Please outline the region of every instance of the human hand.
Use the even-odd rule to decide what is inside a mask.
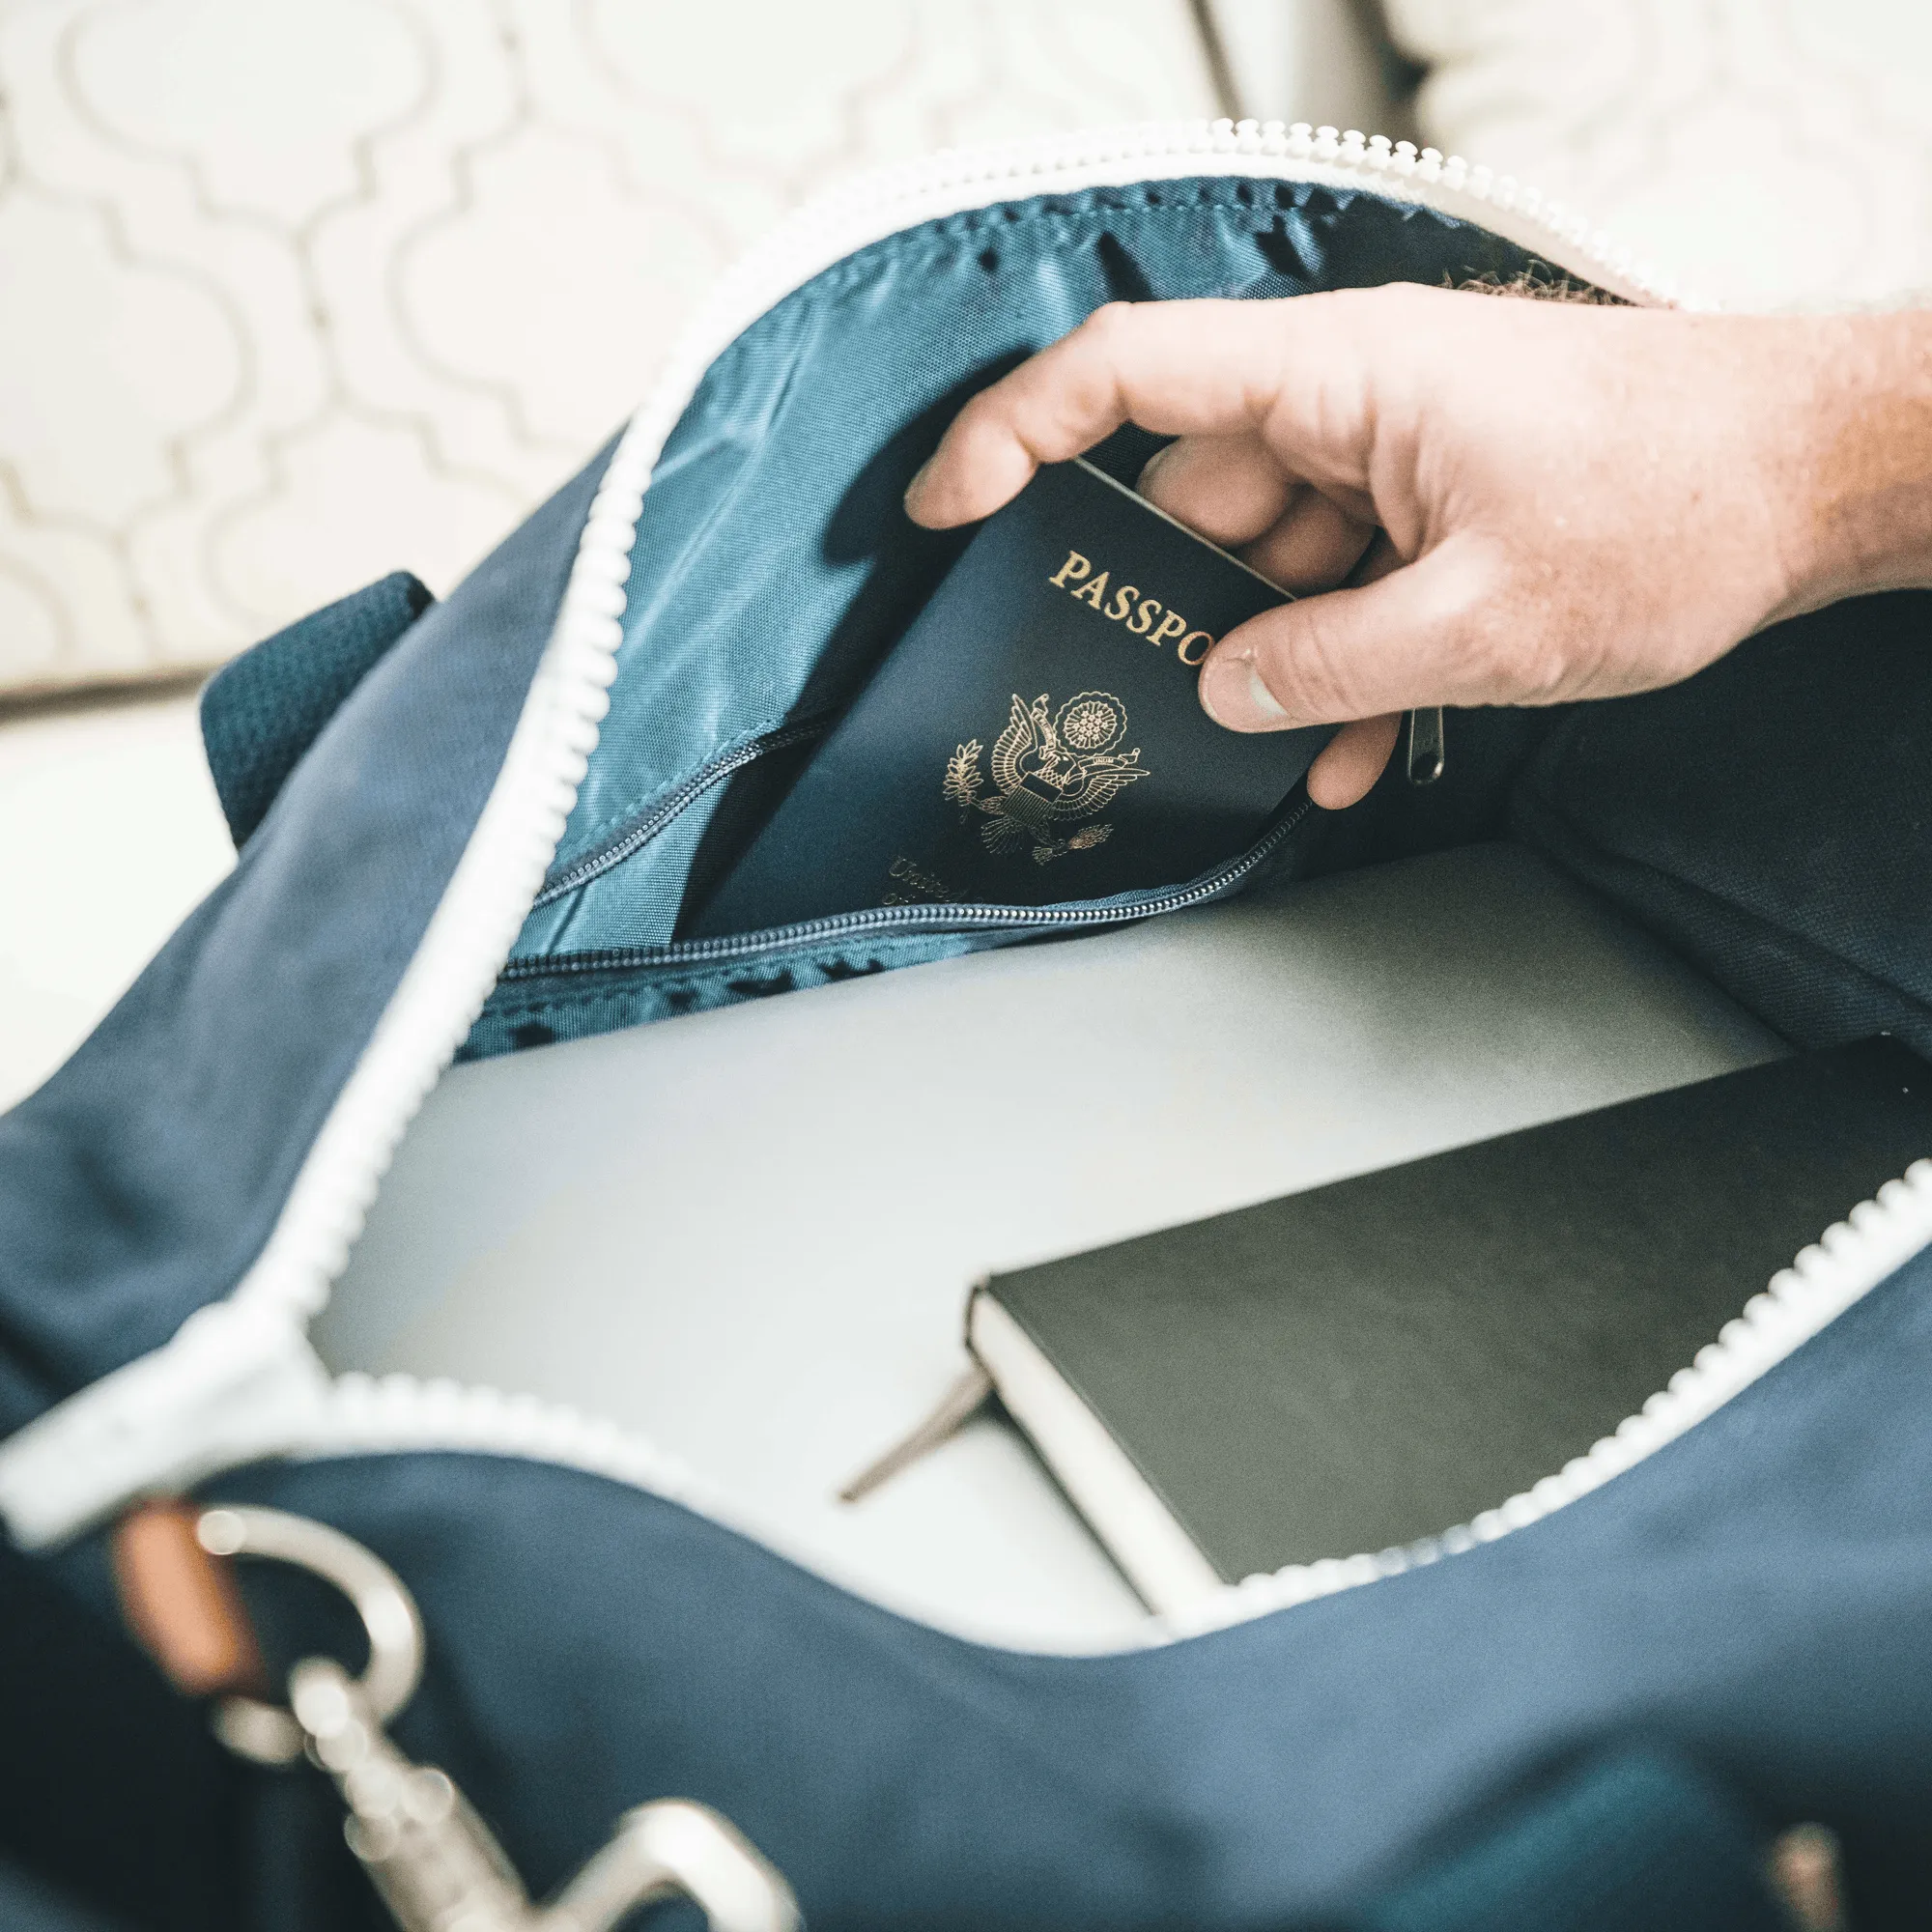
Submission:
[[[1932,518],[1884,554],[1861,504],[1902,474],[1932,479],[1932,419],[1921,407],[1916,451],[1873,458],[1872,399],[1923,384],[1928,337],[1916,317],[1738,319],[1525,300],[1395,285],[1297,298],[1113,304],[967,404],[906,496],[918,523],[943,528],[986,517],[1023,488],[1037,464],[1076,456],[1127,420],[1178,438],[1141,478],[1149,498],[1302,598],[1231,631],[1207,657],[1199,691],[1209,715],[1237,731],[1345,723],[1309,774],[1315,802],[1333,810],[1364,796],[1388,758],[1402,711],[1416,706],[1550,703],[1631,693],[1685,678],[1767,623],[1856,589],[1924,580],[1932,565]]]

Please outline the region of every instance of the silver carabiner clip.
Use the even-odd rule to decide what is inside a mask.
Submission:
[[[536,1907],[496,1839],[445,1772],[412,1762],[387,1738],[385,1724],[414,1692],[425,1654],[422,1624],[412,1598],[393,1572],[363,1547],[327,1525],[279,1511],[220,1505],[197,1519],[196,1537],[212,1554],[279,1560],[320,1576],[347,1594],[364,1625],[371,1660],[359,1679],[329,1659],[304,1658],[291,1670],[289,1709],[233,1695],[217,1705],[213,1728],[229,1748],[259,1763],[289,1764],[305,1755],[333,1779],[347,1806],[346,1840],[404,1932],[609,1932],[639,1906],[681,1893],[699,1905],[714,1932],[795,1932],[802,1921],[784,1879],[722,1814],[689,1800],[657,1801],[626,1813],[612,1838],[548,1907]]]

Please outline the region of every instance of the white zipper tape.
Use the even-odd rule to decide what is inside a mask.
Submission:
[[[285,1311],[231,1299],[210,1305],[189,1317],[167,1344],[88,1386],[12,1437],[0,1453],[0,1512],[19,1548],[45,1548],[82,1531],[141,1495],[182,1490],[224,1467],[286,1451],[315,1429],[330,1398],[331,1380],[296,1321]]]
[[[1466,1523],[1406,1547],[1298,1566],[1246,1578],[1179,1613],[1151,1620],[1139,1642],[1155,1645],[1243,1621],[1420,1567],[1524,1528],[1599,1487],[1681,1435],[1772,1369],[1932,1242],[1932,1159],[1924,1159],[1824,1233],[1633,1416],[1557,1472]],[[412,1378],[350,1376],[339,1380],[291,1453],[332,1458],[383,1451],[466,1451],[530,1458],[620,1481],[690,1507],[782,1551],[789,1539],[631,1431],[562,1405]],[[824,1558],[794,1549],[792,1559],[823,1572]]]

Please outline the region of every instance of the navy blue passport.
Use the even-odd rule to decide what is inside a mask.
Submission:
[[[1080,461],[1044,468],[1017,497],[984,523],[876,673],[685,931],[712,937],[887,905],[979,903],[1036,907],[1183,883],[1241,855],[1297,787],[1333,727],[1247,736],[1218,727],[1198,704],[1198,668],[1214,640],[1238,623],[1288,600],[1285,593],[1094,468]]]

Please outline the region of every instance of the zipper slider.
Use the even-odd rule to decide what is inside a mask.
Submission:
[[[220,1469],[290,1449],[313,1432],[332,1383],[294,1317],[251,1297],[219,1301],[194,1313],[165,1345],[94,1382],[0,1443],[0,1516],[21,1549],[44,1548],[63,1543],[144,1496],[182,1490]]]
[[[1444,768],[1444,715],[1441,707],[1411,709],[1407,718],[1406,763],[1407,781],[1412,786],[1422,787],[1432,784],[1439,779]]]

